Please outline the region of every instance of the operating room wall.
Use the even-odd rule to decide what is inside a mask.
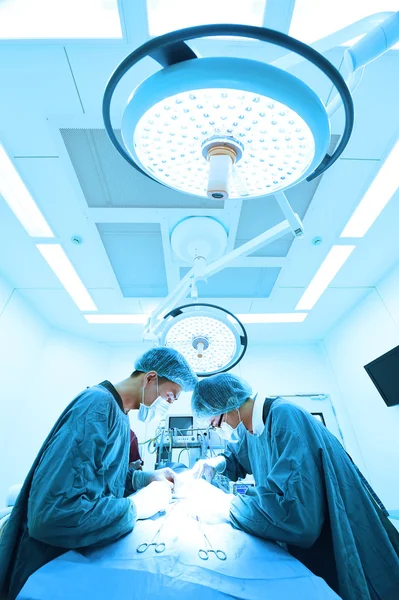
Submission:
[[[1,383],[0,400],[1,404],[0,423],[0,509],[3,505],[8,488],[15,483],[22,483],[38,451],[54,423],[65,407],[82,389],[106,378],[109,359],[109,347],[64,333],[49,326],[46,322],[13,287],[0,277],[0,379]]]
[[[31,406],[31,399],[35,397],[33,382],[40,363],[40,356],[49,332],[49,326],[29,306],[12,286],[0,277],[0,401],[1,405],[0,416],[0,507],[3,505],[7,489],[13,484],[22,481],[31,461],[29,446],[36,434],[37,423],[42,418],[40,406]]]
[[[331,331],[324,341],[327,354],[339,388],[341,397],[346,407],[355,432],[370,481],[388,509],[399,510],[399,405],[388,408],[364,369],[364,365],[388,351],[399,344],[399,265],[393,271],[388,274],[352,312]]]

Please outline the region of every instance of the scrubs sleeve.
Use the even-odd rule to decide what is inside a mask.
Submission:
[[[223,454],[226,460],[226,466],[223,474],[232,481],[236,481],[241,478],[244,479],[248,474],[252,474],[248,458],[248,455],[246,447],[246,440],[242,439],[237,443],[229,443]]]
[[[325,502],[321,475],[317,462],[305,441],[294,432],[285,429],[274,432],[272,455],[273,461],[269,473],[265,473],[261,481],[257,481],[257,486],[250,496],[236,496],[231,503],[230,517],[234,526],[256,536],[305,548],[311,547],[320,535],[324,520]],[[263,436],[266,453],[271,451],[266,447],[268,436]]]
[[[126,478],[125,486],[124,497],[126,497],[132,494],[136,491],[133,487],[133,474],[135,470],[133,468],[129,468]]]
[[[113,541],[132,530],[136,519],[135,505],[127,498],[118,498],[111,493],[106,484],[106,473],[103,463],[104,454],[107,446],[109,407],[99,405],[96,410],[88,411],[70,423],[66,422],[54,436],[44,454],[34,476],[28,504],[28,530],[31,537],[50,545],[69,549],[97,545],[102,545]]]

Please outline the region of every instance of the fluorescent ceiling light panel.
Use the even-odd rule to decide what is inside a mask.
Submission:
[[[396,12],[398,9],[398,0],[335,0],[332,2],[327,2],[319,0],[296,0],[290,28],[289,35],[306,43],[310,44],[348,26],[349,25],[364,18],[380,12]]]
[[[301,313],[265,313],[255,314],[249,313],[236,315],[239,320],[243,323],[248,324],[254,323],[258,324],[265,323],[299,323],[304,321],[307,317],[307,313]]]
[[[1,0],[0,5],[0,39],[51,39],[122,38],[122,33],[117,0]]]
[[[157,36],[179,29],[199,25],[223,23],[243,24],[257,26],[263,26],[266,0],[202,0],[198,1],[184,0],[147,0],[148,25],[150,36]]]
[[[0,143],[0,194],[4,199],[30,236],[37,237],[53,238],[54,235],[29,192],[10,158]]]
[[[143,314],[93,314],[91,315],[84,315],[89,324],[146,324],[151,315]]]
[[[62,284],[65,288],[81,311],[97,311],[97,308],[89,293],[85,287],[65,253],[60,244],[35,244]]]
[[[355,248],[355,245],[335,245],[332,248],[306,290],[296,307],[296,310],[311,310],[329,285]]]
[[[341,238],[360,238],[364,236],[397,190],[399,186],[399,139],[382,166],[341,234]]]

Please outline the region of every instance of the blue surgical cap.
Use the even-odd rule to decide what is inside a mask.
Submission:
[[[246,400],[251,397],[252,390],[248,383],[236,376],[228,373],[221,373],[202,380],[195,386],[192,397],[192,411],[199,416],[217,416],[239,408]]]
[[[171,348],[167,347],[155,347],[144,353],[135,363],[135,370],[145,372],[155,371],[159,377],[163,377],[181,386],[183,391],[191,391],[199,380],[183,355]]]

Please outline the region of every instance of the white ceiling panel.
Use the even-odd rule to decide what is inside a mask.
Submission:
[[[74,180],[69,178],[61,158],[57,159],[42,158],[42,159],[23,158],[15,160],[17,167],[27,183],[35,201],[53,229],[58,240],[63,244],[64,248],[86,286],[91,288],[104,287],[118,287],[114,273],[108,262],[106,254],[95,224],[88,220],[81,208],[81,204],[74,184]],[[82,241],[82,245],[76,245],[71,241],[73,236],[79,236]]]
[[[0,238],[1,242],[0,251],[0,271],[10,282],[15,287],[34,287],[53,288],[62,287],[35,246],[33,239],[29,237],[9,207],[8,207],[0,195]]]
[[[82,102],[85,113],[100,116],[99,123],[102,127],[101,114],[102,99],[106,85],[112,73],[120,63],[136,47],[125,44],[112,47],[102,44],[94,48],[87,45],[83,47],[68,44],[66,48],[70,65]],[[128,99],[132,92],[141,82],[160,68],[157,62],[150,58],[146,58],[135,66],[122,80],[115,93],[111,107],[112,114],[119,123]],[[90,77],[86,76],[90,72]]]
[[[37,0],[33,3],[29,0],[4,0],[0,6],[0,39],[34,39],[69,38],[118,38],[122,36],[118,7],[118,0],[77,0]]]
[[[172,255],[169,236],[175,225],[186,217],[201,215],[219,219],[229,233],[229,249],[240,245],[284,219],[274,198],[220,203],[178,193],[136,173],[115,151],[105,134],[101,113],[103,90],[113,70],[137,45],[149,38],[144,0],[121,1],[124,39],[74,42],[0,42],[0,138],[11,155],[37,203],[101,313],[150,313],[174,286],[184,265]],[[290,234],[255,255],[241,259],[203,286],[199,300],[219,304],[235,313],[292,312],[333,244],[354,243],[339,236],[399,133],[397,102],[399,95],[399,52],[392,51],[368,66],[354,95],[355,125],[353,136],[343,156],[320,180],[288,190],[287,197],[303,219],[306,237],[294,240]],[[252,342],[293,343],[321,339],[378,281],[399,259],[397,224],[399,220],[399,195],[394,196],[365,237],[355,241],[356,249],[302,324],[247,325]],[[0,271],[54,327],[102,342],[123,343],[140,342],[143,329],[140,325],[89,325],[34,245],[38,241],[28,236],[6,204],[0,198]],[[214,39],[197,41],[192,45],[204,55],[244,56],[265,61],[281,58],[277,64],[289,63],[285,51],[248,41]],[[148,58],[131,73],[118,89],[112,109],[113,123],[117,132],[127,97],[140,82],[160,68],[154,60]],[[331,84],[317,69],[301,60],[290,71],[311,86],[325,102],[331,95]],[[250,279],[272,268],[280,270],[276,283],[249,293]],[[269,0],[272,22],[287,26],[291,3]],[[338,46],[325,54],[336,67],[340,67],[344,49]],[[333,119],[332,130],[335,135],[342,133],[342,109]],[[273,257],[282,262],[261,264],[262,257]],[[316,235],[323,239],[319,246],[311,244]],[[74,235],[83,239],[81,244],[72,243]],[[145,224],[151,224],[154,230],[145,230]]]
[[[61,289],[55,290],[22,289],[18,290],[24,298],[30,302],[35,309],[54,327],[60,330],[97,341],[102,342],[140,342],[142,339],[142,333],[143,329],[142,325],[95,325],[89,324],[65,290]]]
[[[39,45],[32,46],[21,43],[20,45],[0,45],[1,56],[0,65],[0,79],[3,83],[0,98],[0,112],[4,115],[18,111],[36,115],[43,115],[48,116],[63,113],[73,113],[81,110],[79,99],[65,52],[63,47]]]
[[[15,157],[30,157],[38,159],[44,157],[58,157],[58,149],[47,121],[45,115],[32,114],[24,110],[18,110],[16,106],[11,109],[7,108],[1,113],[0,120],[2,130],[1,137],[3,145],[7,148],[8,152]]]
[[[364,238],[356,241],[357,247],[350,257],[350,262],[339,272],[334,281],[334,286],[342,287],[355,286],[373,286],[388,272],[392,269],[399,260],[398,226],[399,222],[399,190],[398,190]]]
[[[290,261],[280,275],[277,285],[282,286],[306,287],[333,245],[337,240],[342,243],[339,237],[345,225],[380,166],[378,161],[355,161],[339,160],[323,177],[304,222],[306,236],[295,240],[289,254]],[[318,236],[322,238],[322,243],[318,246],[312,245],[312,240]],[[367,269],[365,264],[362,269]]]

